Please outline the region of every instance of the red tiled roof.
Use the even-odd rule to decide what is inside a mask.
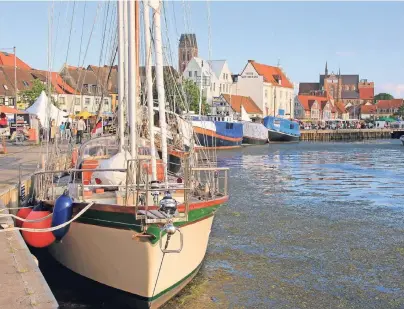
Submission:
[[[258,63],[252,60],[248,61],[251,63],[259,75],[263,76],[265,82],[268,82],[274,85],[293,89],[293,85],[292,84],[287,78],[280,68]],[[279,76],[281,80],[281,84],[276,80],[276,76]]]
[[[51,75],[51,83],[57,94],[79,94],[79,92],[74,90],[71,86],[68,85],[57,72],[52,72]],[[48,72],[40,70],[32,70],[31,73],[35,78],[39,79],[44,82],[47,82]]]
[[[374,88],[361,88],[360,86],[359,91],[359,98],[362,99],[373,99],[374,97]]]
[[[15,62],[14,58],[15,58],[14,54],[10,53],[2,52],[0,52],[0,65],[6,66],[10,66],[14,67],[14,62]],[[16,58],[16,64],[17,68],[26,69],[31,69],[29,65],[24,62],[17,57]]]
[[[375,114],[376,112],[376,105],[370,104],[369,105],[365,104],[360,107],[360,110],[361,114]]]
[[[335,106],[337,111],[342,114],[347,112],[347,111],[343,102],[335,102]]]
[[[377,108],[382,109],[398,108],[404,105],[403,99],[393,99],[391,100],[378,100],[376,106],[377,104]]]
[[[242,104],[247,113],[252,114],[262,114],[262,111],[250,97],[243,96],[237,95],[222,94],[223,98],[230,104],[234,111],[240,113],[241,111],[241,106]]]
[[[306,95],[299,95],[298,98],[299,101],[303,107],[305,111],[310,111],[314,101],[317,101],[319,104],[322,109],[322,106],[323,102],[327,102],[329,100],[325,97],[316,96]]]

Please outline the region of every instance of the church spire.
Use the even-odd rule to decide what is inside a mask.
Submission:
[[[329,76],[328,75],[328,69],[327,62],[326,60],[325,69],[325,77]]]

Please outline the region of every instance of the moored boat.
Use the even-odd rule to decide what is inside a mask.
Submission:
[[[240,147],[243,139],[243,124],[237,121],[230,121],[229,117],[209,116],[191,116],[190,118],[196,138],[201,148],[212,148],[223,149]]]
[[[270,142],[298,142],[300,138],[300,131],[298,123],[293,121],[277,117],[268,116],[264,118],[264,125],[268,131],[268,138]]]
[[[43,247],[50,245],[49,249],[53,257],[64,266],[80,275],[115,289],[128,293],[135,301],[131,304],[137,308],[158,308],[176,294],[195,276],[205,256],[215,211],[228,200],[227,185],[227,168],[217,168],[215,159],[198,160],[205,153],[194,155],[195,143],[192,133],[186,137],[188,123],[178,120],[171,131],[166,118],[166,96],[164,85],[160,8],[161,2],[148,2],[143,6],[146,55],[151,53],[150,32],[155,35],[154,42],[157,96],[158,100],[158,128],[154,125],[152,67],[152,61],[146,56],[146,83],[141,83],[147,96],[147,123],[142,121],[136,70],[136,52],[140,51],[137,47],[132,31],[137,29],[135,15],[139,8],[137,1],[118,1],[118,60],[120,69],[118,73],[119,89],[118,127],[116,136],[94,138],[83,144],[75,154],[74,167],[64,171],[51,164],[57,160],[57,153],[49,152],[45,169],[34,176],[36,200],[53,210],[52,220],[48,220],[34,231],[21,228],[32,244],[45,234],[46,240],[37,242]],[[242,125],[216,121],[214,125],[214,133],[224,137],[221,142],[242,143]],[[170,155],[177,158],[178,168],[174,171],[170,169]],[[47,208],[38,215],[50,219]],[[153,32],[150,26],[149,15],[153,16]],[[215,135],[212,145],[218,145]],[[153,9],[152,15],[149,10],[149,4]],[[123,18],[127,14],[128,22]]]
[[[263,124],[259,122],[244,121],[242,122],[243,126],[243,144],[262,145],[268,143],[268,131]]]

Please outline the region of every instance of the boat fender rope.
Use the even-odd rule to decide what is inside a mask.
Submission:
[[[18,231],[19,229],[20,231],[35,232],[39,233],[46,232],[50,232],[63,228],[71,223],[76,220],[84,214],[90,207],[94,205],[93,201],[86,206],[70,220],[62,224],[53,227],[41,229],[29,228],[22,228],[16,227],[8,228],[0,230],[0,232]]]
[[[22,218],[12,214],[0,214],[0,218],[7,217],[11,217],[17,220],[24,222],[39,222],[44,220],[52,216],[53,214],[54,213],[50,213],[50,214],[44,217],[38,219],[30,220]]]

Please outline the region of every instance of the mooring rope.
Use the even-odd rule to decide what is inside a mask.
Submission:
[[[16,227],[8,228],[1,230],[0,231],[1,232],[6,232],[15,231],[22,230],[20,231],[35,232],[37,233],[42,232],[51,232],[63,228],[79,218],[80,217],[91,207],[95,204],[94,203],[93,201],[86,206],[70,220],[62,224],[53,227],[41,229],[31,228],[22,228]]]
[[[44,217],[36,219],[30,220],[22,218],[12,214],[0,214],[0,218],[9,217],[10,217],[23,222],[39,222],[44,220],[50,217],[52,217],[53,213],[50,213],[50,214]]]

